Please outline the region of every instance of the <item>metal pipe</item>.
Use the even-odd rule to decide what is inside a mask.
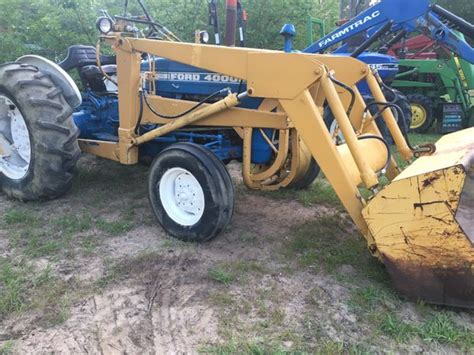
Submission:
[[[439,5],[433,4],[430,9],[436,14],[442,18],[447,20],[458,28],[459,31],[470,38],[474,38],[474,25],[468,22],[462,18],[450,12]]]
[[[399,151],[403,158],[406,160],[413,158],[413,153],[408,146],[406,141],[399,127],[391,109],[385,109],[385,107],[380,107],[380,110],[382,110],[382,116]],[[379,82],[376,77],[370,69],[366,77],[366,79],[370,90],[376,102],[386,102],[386,99],[380,87]],[[401,116],[400,119],[404,119]]]
[[[218,5],[217,0],[209,0],[208,6],[209,16],[209,25],[213,27],[215,42],[216,45],[220,45],[220,29],[219,24],[218,9]]]
[[[244,10],[240,0],[238,0],[237,3],[237,14],[238,18],[237,23],[238,21],[239,42],[239,47],[244,47],[245,45],[245,24],[247,20],[247,15],[245,9]]]
[[[231,94],[223,99],[201,109],[192,112],[182,117],[173,120],[169,123],[159,127],[133,139],[132,142],[135,145],[139,145],[145,143],[154,139],[172,132],[185,126],[190,125],[201,119],[231,108],[236,106],[240,103],[237,94]]]
[[[395,78],[398,79],[408,76],[411,76],[409,75],[414,74],[418,72],[420,70],[417,68],[413,68],[415,69],[412,69],[408,71],[402,73],[396,74]]]
[[[385,52],[389,50],[393,45],[397,43],[401,40],[406,36],[407,32],[405,29],[404,29],[399,32],[386,43],[384,44],[383,49]]]
[[[356,58],[366,50],[382,36],[389,31],[393,24],[393,21],[389,21],[382,27],[378,30],[370,37],[359,46],[351,55],[351,57]]]
[[[227,46],[231,46],[231,47],[235,46],[236,31],[237,21],[237,0],[226,0],[226,22],[225,45]]]
[[[366,160],[359,141],[356,135],[343,105],[339,98],[338,94],[334,85],[329,78],[329,74],[321,76],[321,86],[324,92],[331,110],[336,120],[357,166],[362,180],[367,188],[372,188],[378,185],[378,179],[376,174],[374,171],[369,165]]]

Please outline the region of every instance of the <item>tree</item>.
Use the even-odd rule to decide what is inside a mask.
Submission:
[[[11,61],[26,53],[39,54],[56,61],[62,60],[68,47],[74,44],[94,44],[97,37],[95,22],[102,9],[107,9],[111,15],[123,13],[123,2],[111,0],[0,0],[0,62]],[[333,27],[338,17],[338,0],[333,0],[242,0],[249,16],[247,38],[247,45],[251,47],[275,49],[283,48],[283,40],[278,33],[284,23],[294,23],[297,29],[297,35],[294,46],[299,49],[306,47],[306,39],[305,26],[308,15],[324,19],[329,27]],[[207,0],[148,0],[147,5],[154,17],[165,25],[185,41],[194,41],[194,29],[207,29]],[[136,14],[141,13],[135,1],[130,1],[129,11]],[[224,0],[221,0],[221,17],[224,24]]]
[[[471,23],[474,23],[474,8],[472,0],[438,0],[434,2],[441,6],[466,20]]]

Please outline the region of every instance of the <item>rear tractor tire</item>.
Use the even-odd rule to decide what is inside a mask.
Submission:
[[[205,242],[217,236],[230,222],[233,214],[235,194],[231,178],[223,163],[211,152],[202,146],[191,143],[176,143],[165,149],[156,157],[151,166],[148,187],[150,204],[158,221],[165,231],[174,237],[187,242]]]
[[[412,120],[410,128],[412,132],[421,133],[425,133],[429,130],[432,125],[434,120],[433,111],[433,104],[431,100],[427,97],[423,95],[419,94],[407,95],[410,104],[412,113]]]
[[[49,76],[41,72],[34,66],[15,63],[0,65],[0,187],[8,196],[25,201],[56,198],[65,193],[71,186],[77,160],[80,156],[80,149],[77,141],[78,130],[72,119],[72,110],[62,94],[62,89],[53,83]]]
[[[319,166],[314,159],[312,157],[309,165],[308,168],[303,176],[299,179],[291,183],[288,187],[297,190],[301,190],[308,189],[313,183],[318,176],[321,170]]]

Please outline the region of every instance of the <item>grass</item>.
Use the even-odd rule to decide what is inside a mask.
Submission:
[[[233,354],[263,355],[282,355],[291,354],[294,353],[280,346],[274,346],[267,344],[261,344],[257,342],[247,341],[240,341],[232,340],[222,344],[205,347],[200,350],[201,353],[218,355]]]
[[[29,225],[33,225],[36,223],[36,219],[34,215],[30,211],[25,208],[15,208],[8,210],[4,213],[3,217],[3,221],[4,225],[8,226]]]
[[[230,261],[218,263],[208,270],[208,276],[210,279],[225,285],[229,285],[235,281],[244,279],[247,276],[251,274],[259,274],[265,271],[263,266],[259,263],[254,261],[244,260],[240,260],[236,261]]]
[[[33,258],[40,257],[64,255],[72,257],[79,252],[83,255],[92,255],[94,251],[100,244],[103,234],[107,236],[115,236],[123,234],[133,229],[136,224],[133,218],[134,214],[126,211],[116,220],[109,221],[102,218],[93,218],[90,212],[79,212],[60,215],[53,219],[43,215],[33,207],[13,207],[6,211],[0,221],[0,226],[7,231],[10,247],[15,248],[23,254]]]
[[[423,306],[419,305],[416,312],[417,316],[416,320],[408,320],[399,313],[403,304],[396,294],[388,287],[383,285],[372,282],[370,285],[352,288],[349,304],[353,310],[355,310],[361,321],[371,325],[374,329],[375,334],[379,331],[384,335],[392,339],[397,343],[408,343],[415,338],[419,339],[428,344],[431,343],[437,344],[452,345],[463,351],[474,351],[474,332],[455,322],[448,310],[443,310],[429,306]]]
[[[208,274],[209,278],[220,283],[227,285],[233,282],[235,278],[234,279],[234,275],[230,272],[219,267],[208,270]]]
[[[89,231],[93,226],[93,222],[92,218],[89,214],[79,215],[75,214],[73,215],[65,215],[58,218],[52,223],[56,224],[57,228],[65,233],[70,234],[74,234]]]
[[[256,340],[252,341],[246,340],[238,340],[232,339],[228,341],[217,345],[208,346],[201,349],[200,352],[204,354],[208,354],[225,355],[229,354],[262,355],[276,355],[305,354],[328,355],[338,355],[349,354],[347,355],[372,354],[363,344],[353,344],[327,340],[322,341],[316,348],[309,351],[294,350],[292,346],[286,346],[277,342],[273,344],[269,344],[262,340],[260,341]]]
[[[15,261],[5,258],[0,258],[0,319],[14,313],[19,313],[32,310],[40,313],[40,318],[39,323],[49,326],[60,323],[66,319],[63,315],[65,309],[69,304],[66,296],[71,288],[71,284],[67,284],[53,275],[49,266],[40,270],[23,260]]]
[[[288,241],[283,247],[282,251],[283,255],[292,260],[296,260],[299,265],[303,267],[309,267],[318,270],[323,270],[334,274],[343,265],[352,265],[358,273],[362,275],[366,275],[376,280],[383,281],[386,277],[381,267],[373,259],[367,251],[366,244],[362,237],[352,231],[348,221],[343,218],[339,214],[329,215],[321,216],[317,220],[293,227],[289,234],[290,236]]]
[[[110,235],[119,235],[127,232],[133,229],[134,227],[133,223],[129,220],[113,221],[112,222],[106,221],[102,219],[98,219],[95,224],[96,228]]]
[[[12,340],[7,340],[0,348],[0,355],[8,355],[13,353],[13,350],[14,344]]]
[[[285,189],[269,192],[260,192],[261,194],[275,199],[296,200],[307,207],[314,205],[326,205],[336,207],[342,207],[342,206],[335,192],[327,180],[323,178],[317,178],[309,188],[303,190]]]
[[[402,320],[395,314],[385,314],[380,322],[380,328],[384,334],[388,335],[400,342],[407,342],[412,338],[417,337],[427,343],[432,343],[454,345],[465,351],[474,351],[474,333],[468,329],[455,323],[451,317],[445,312],[439,311],[434,313],[419,323],[410,323]]]
[[[349,301],[348,302],[352,309],[359,314],[368,313],[376,309],[393,310],[400,305],[400,300],[391,288],[387,288],[385,284],[381,284],[373,281],[372,284],[361,287],[355,287],[351,289]]]

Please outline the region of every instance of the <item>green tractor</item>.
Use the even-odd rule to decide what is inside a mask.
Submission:
[[[428,52],[428,48],[435,46],[435,42],[424,36],[417,36],[406,41],[404,45],[400,44],[391,48],[390,54],[406,58],[400,59],[399,68],[400,72],[391,86],[403,92],[409,99],[412,111],[412,120],[411,129],[418,133],[426,133],[435,123],[437,133],[447,133],[474,125],[474,66],[466,61],[441,48],[435,48],[435,51]]]

